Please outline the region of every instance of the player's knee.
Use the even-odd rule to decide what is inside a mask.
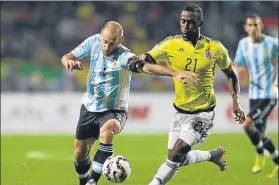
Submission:
[[[104,129],[106,130],[102,130],[100,133],[100,142],[104,144],[111,144],[113,139],[114,133],[111,129]]]
[[[178,162],[179,163],[183,162],[183,161],[185,158],[187,154],[191,149],[191,148],[188,144],[181,140],[181,142],[178,141],[175,145],[173,151],[169,153],[168,159],[174,162]]]
[[[115,135],[119,133],[119,127],[117,123],[118,121],[113,119],[108,121],[102,126],[102,128],[100,130],[100,139],[101,143],[106,144],[111,144],[112,142],[112,140],[114,136]]]
[[[266,130],[262,130],[260,133],[260,138],[263,139],[267,137],[267,133]]]
[[[247,130],[248,129],[250,129],[254,127],[253,121],[251,117],[247,116],[244,122],[243,123],[243,128]]]

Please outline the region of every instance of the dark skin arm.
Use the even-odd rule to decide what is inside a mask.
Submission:
[[[245,115],[241,107],[240,106],[238,99],[239,98],[240,88],[239,83],[239,79],[236,72],[234,70],[232,66],[230,65],[227,69],[223,70],[222,70],[228,78],[228,81],[229,91],[232,96],[233,102],[233,111],[235,115],[236,116],[235,121],[238,121],[241,125],[245,120]]]
[[[134,72],[140,72],[152,75],[169,76],[176,78],[179,82],[183,83],[187,83],[187,79],[191,81],[192,83],[196,84],[198,78],[197,74],[190,72],[186,71],[180,72],[173,70],[169,68],[165,65],[160,65],[156,64],[155,60],[148,54],[142,54],[140,55],[134,56],[128,59],[128,61],[129,69]]]

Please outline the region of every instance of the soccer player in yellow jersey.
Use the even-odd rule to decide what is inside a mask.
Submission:
[[[190,150],[194,146],[201,142],[208,136],[209,132],[213,125],[213,121],[215,114],[214,110],[216,103],[215,93],[213,88],[214,76],[214,71],[217,65],[227,76],[229,80],[229,87],[233,102],[233,111],[236,117],[235,120],[241,123],[245,120],[245,116],[238,101],[239,89],[238,77],[231,66],[231,60],[225,47],[219,42],[210,38],[200,34],[200,28],[203,24],[203,16],[202,9],[198,6],[194,4],[188,6],[183,9],[180,22],[182,35],[169,37],[158,44],[150,51],[143,55],[134,56],[129,59],[129,64],[135,64],[140,69],[146,63],[158,63],[164,60],[170,69],[180,71],[184,70],[193,72],[198,74],[199,78],[196,84],[191,83],[183,84],[174,79],[175,89],[174,107],[177,111],[173,116],[169,133],[168,152],[168,158],[160,167],[157,173],[148,185],[164,185],[170,181],[177,173],[180,166],[185,166],[204,161],[210,161],[218,166],[222,172],[226,167],[226,162],[224,159],[224,148],[221,146],[209,151]]]

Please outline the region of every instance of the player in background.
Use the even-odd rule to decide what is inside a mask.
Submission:
[[[74,69],[82,69],[81,60],[90,55],[90,68],[86,84],[87,88],[82,101],[82,105],[80,111],[80,116],[76,130],[75,141],[75,160],[74,165],[81,185],[96,185],[102,173],[102,166],[105,161],[113,152],[113,145],[112,143],[114,136],[118,134],[123,128],[127,119],[127,112],[130,86],[131,72],[137,72],[133,64],[128,66],[128,58],[134,55],[126,47],[121,44],[124,40],[123,33],[123,29],[119,23],[111,21],[105,24],[100,34],[94,35],[88,38],[75,49],[62,57],[61,61],[67,70],[71,71]],[[197,79],[196,74],[189,72],[177,72],[166,67],[152,64],[141,65],[142,72],[161,74],[174,77],[183,84],[186,78],[195,83]],[[93,144],[100,136],[100,144],[93,160],[92,172],[89,177],[89,171],[91,164],[90,155],[90,151]]]
[[[262,33],[263,29],[263,23],[261,18],[257,14],[252,14],[246,18],[244,27],[249,36],[241,39],[238,46],[234,62],[234,66],[239,73],[239,77],[248,70],[250,83],[249,86],[250,111],[247,115],[243,125],[246,133],[255,147],[257,152],[255,163],[252,169],[252,173],[258,173],[264,168],[265,160],[264,149],[268,150],[276,166],[272,173],[268,176],[271,177],[278,175],[278,162],[279,164],[278,152],[270,138],[267,136],[266,127],[267,118],[277,103],[278,87],[277,75],[278,71],[278,38],[273,38]]]
[[[233,106],[233,111],[236,116],[236,121],[243,122],[245,118],[244,113],[238,101],[239,89],[238,77],[231,65],[231,61],[228,52],[221,43],[206,36],[200,34],[200,29],[204,22],[202,9],[198,5],[192,4],[185,7],[182,12],[180,22],[182,35],[173,36],[167,38],[158,44],[150,51],[143,55],[135,56],[129,59],[129,63],[137,63],[139,64],[143,62],[154,63],[165,61],[169,67],[175,70],[180,70],[191,71],[197,73],[199,77],[196,85],[190,84],[186,85],[179,83],[174,78],[175,92],[174,107],[177,111],[173,116],[169,133],[168,150],[168,158],[160,167],[157,173],[148,185],[165,185],[177,174],[178,170],[181,165],[185,166],[204,161],[210,161],[218,165],[222,172],[226,167],[226,163],[224,160],[224,147],[219,147],[210,151],[201,151],[195,150],[191,151],[192,147],[203,141],[208,135],[210,130],[213,126],[213,122],[215,114],[216,99],[213,86],[215,66],[218,65],[221,70],[227,75],[229,82]]]

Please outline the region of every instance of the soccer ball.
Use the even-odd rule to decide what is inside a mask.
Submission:
[[[112,155],[114,156],[110,156],[105,162],[102,169],[103,174],[107,180],[113,183],[121,183],[123,182],[130,176],[131,172],[131,166],[129,161],[124,156],[118,155]]]

